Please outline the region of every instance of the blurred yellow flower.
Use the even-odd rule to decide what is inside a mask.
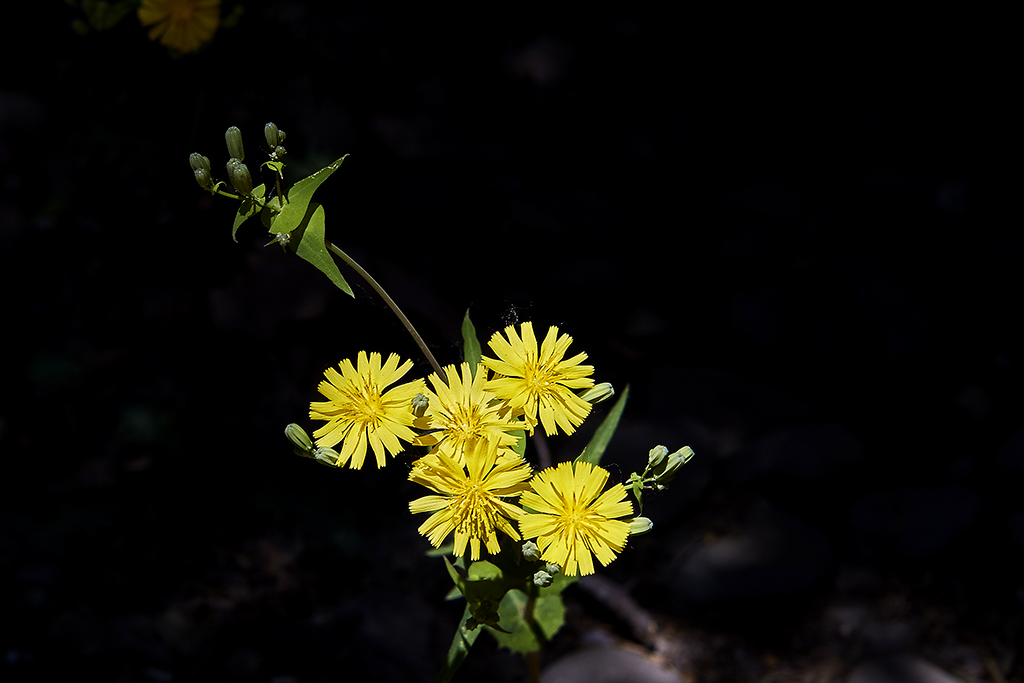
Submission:
[[[425,390],[424,382],[420,379],[404,383],[385,392],[385,388],[403,377],[412,367],[412,361],[406,361],[400,365],[397,354],[391,354],[382,367],[380,354],[359,351],[356,366],[347,358],[340,363],[340,371],[329,367],[325,372],[325,380],[320,382],[318,389],[329,400],[310,403],[310,418],[329,422],[313,432],[318,447],[331,447],[343,440],[337,463],[339,467],[350,461],[351,469],[360,469],[364,462],[368,443],[373,451],[379,469],[386,464],[385,452],[393,456],[403,450],[400,439],[410,443],[417,437],[411,428],[413,423],[412,398]]]
[[[471,440],[485,438],[495,441],[500,447],[500,452],[513,453],[508,447],[514,446],[518,438],[508,432],[524,429],[523,423],[501,416],[502,405],[496,401],[494,395],[484,389],[487,378],[487,368],[478,365],[475,377],[471,375],[469,364],[464,362],[461,366],[461,376],[453,364],[444,368],[446,382],[433,373],[429,379],[435,391],[423,391],[429,401],[427,409],[423,417],[416,420],[415,425],[419,429],[434,430],[419,437],[415,443],[419,445],[433,446],[444,441],[448,446],[448,451],[456,456],[461,464],[466,443]]]
[[[520,540],[519,534],[511,522],[522,514],[522,509],[503,498],[516,497],[527,489],[531,471],[529,465],[517,456],[499,455],[497,442],[480,438],[466,444],[462,465],[444,442],[432,452],[416,461],[408,478],[440,494],[425,496],[409,503],[411,513],[434,512],[417,530],[438,548],[448,535],[454,531],[455,556],[463,556],[468,543],[471,560],[479,560],[481,543],[492,556],[501,550],[496,531],[500,530],[514,540]]]
[[[148,33],[149,40],[160,40],[161,44],[185,53],[198,49],[202,43],[211,40],[218,27],[220,19],[220,0],[142,0],[137,13],[142,26],[152,26]]]
[[[587,357],[586,353],[580,353],[566,360],[562,360],[573,338],[566,334],[558,336],[558,327],[550,327],[539,349],[532,325],[527,321],[521,325],[521,339],[512,325],[505,329],[507,340],[497,331],[487,343],[499,359],[483,357],[481,362],[498,375],[486,384],[485,389],[492,392],[517,414],[524,413],[531,435],[539,419],[548,435],[556,433],[559,427],[565,434],[572,434],[590,413],[591,405],[571,390],[593,387],[594,381],[589,376],[595,371],[592,365],[580,365]]]
[[[524,539],[536,538],[543,560],[560,565],[567,576],[594,574],[593,554],[604,565],[609,564],[623,549],[630,532],[630,523],[615,518],[631,515],[633,511],[632,503],[625,499],[628,491],[619,483],[601,493],[609,475],[603,468],[585,462],[563,463],[540,472],[530,481],[531,489],[521,496],[520,503],[528,511],[519,518],[520,530]]]

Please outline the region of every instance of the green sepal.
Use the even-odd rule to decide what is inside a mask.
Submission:
[[[476,333],[475,327],[471,321],[469,314],[468,308],[461,326],[464,348],[464,361],[469,364],[472,376],[474,377],[482,356],[480,343]]]
[[[350,296],[354,297],[354,293],[342,275],[327,248],[325,242],[325,218],[323,206],[313,203],[308,205],[306,214],[301,222],[290,231],[291,239],[289,246],[296,254],[322,271],[337,287]],[[275,229],[281,222],[280,216],[276,222]],[[292,205],[286,205],[286,210]],[[272,232],[282,232],[277,229]]]
[[[574,462],[587,462],[598,466],[605,451],[616,430],[627,400],[629,392],[629,386],[627,385],[613,407],[602,422],[581,454]]]
[[[468,603],[465,608],[445,661],[436,679],[437,683],[448,683],[452,678],[468,654],[469,650],[481,632],[481,628],[470,629],[465,626],[472,615]]]
[[[259,211],[263,207],[255,201],[257,197],[263,197],[265,190],[265,185],[261,184],[253,189],[251,195],[243,198],[239,207],[233,223],[232,234],[232,239],[237,242],[236,234],[238,229],[243,222]],[[218,186],[224,183],[217,183]]]
[[[280,212],[271,218],[268,230],[271,234],[282,233],[290,233],[302,223],[307,215],[313,194],[318,188],[341,164],[346,157],[343,156],[331,164],[323,168],[304,179],[298,181],[284,192],[285,203]],[[349,290],[341,288],[345,291],[351,294]]]

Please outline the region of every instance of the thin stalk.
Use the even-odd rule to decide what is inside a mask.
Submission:
[[[413,337],[416,343],[433,368],[439,378],[443,381],[445,376],[436,360],[423,339],[410,321],[395,302],[367,271],[349,256],[331,242],[325,240],[326,247],[340,258],[355,271],[370,285],[392,310]]]

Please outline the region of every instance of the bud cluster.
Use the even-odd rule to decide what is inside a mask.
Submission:
[[[285,427],[284,433],[294,447],[294,454],[313,459],[322,464],[332,467],[337,466],[339,455],[334,449],[323,447],[315,447],[309,435],[298,424],[292,423]]]
[[[244,161],[245,155],[241,132],[237,126],[230,126],[225,133],[225,140],[229,156],[226,166],[228,180],[233,188],[242,196],[250,196],[253,186],[253,180],[250,172]],[[190,164],[194,172],[195,178],[201,188],[215,192],[217,184],[212,176],[210,162],[207,157],[194,152],[190,157]],[[281,144],[287,135],[272,122],[265,125],[264,132],[265,138],[270,151],[269,156],[272,161],[279,161],[287,152]]]

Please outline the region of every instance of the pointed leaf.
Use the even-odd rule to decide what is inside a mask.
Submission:
[[[354,297],[354,293],[341,274],[325,243],[325,217],[323,207],[318,204],[314,203],[309,205],[307,213],[302,222],[291,231],[291,240],[290,244],[298,255],[318,268],[342,291]],[[275,223],[275,228],[281,225],[280,216]]]
[[[265,185],[261,184],[252,190],[252,194],[248,197],[242,199],[234,220],[232,231],[232,239],[237,242],[236,234],[238,229],[243,222],[260,210],[260,206],[254,198],[258,197],[262,198],[265,191]]]
[[[615,432],[626,403],[629,392],[629,386],[627,385],[621,395],[594,434],[584,450],[575,462],[587,462],[595,465],[599,465],[607,446]]]
[[[462,618],[454,637],[445,661],[436,679],[437,683],[448,683],[452,678],[468,654],[469,650],[481,632],[481,628],[470,630],[466,628],[466,623],[471,615],[468,604],[464,610]]]
[[[468,363],[473,377],[475,377],[477,366],[480,362],[481,356],[481,347],[476,332],[475,327],[471,321],[469,315],[469,310],[467,309],[461,328],[464,346],[464,361]]]
[[[286,204],[277,215],[269,229],[273,233],[290,233],[300,225],[307,214],[313,194],[316,190],[341,164],[346,157],[342,157],[308,177],[297,182],[284,192]]]

